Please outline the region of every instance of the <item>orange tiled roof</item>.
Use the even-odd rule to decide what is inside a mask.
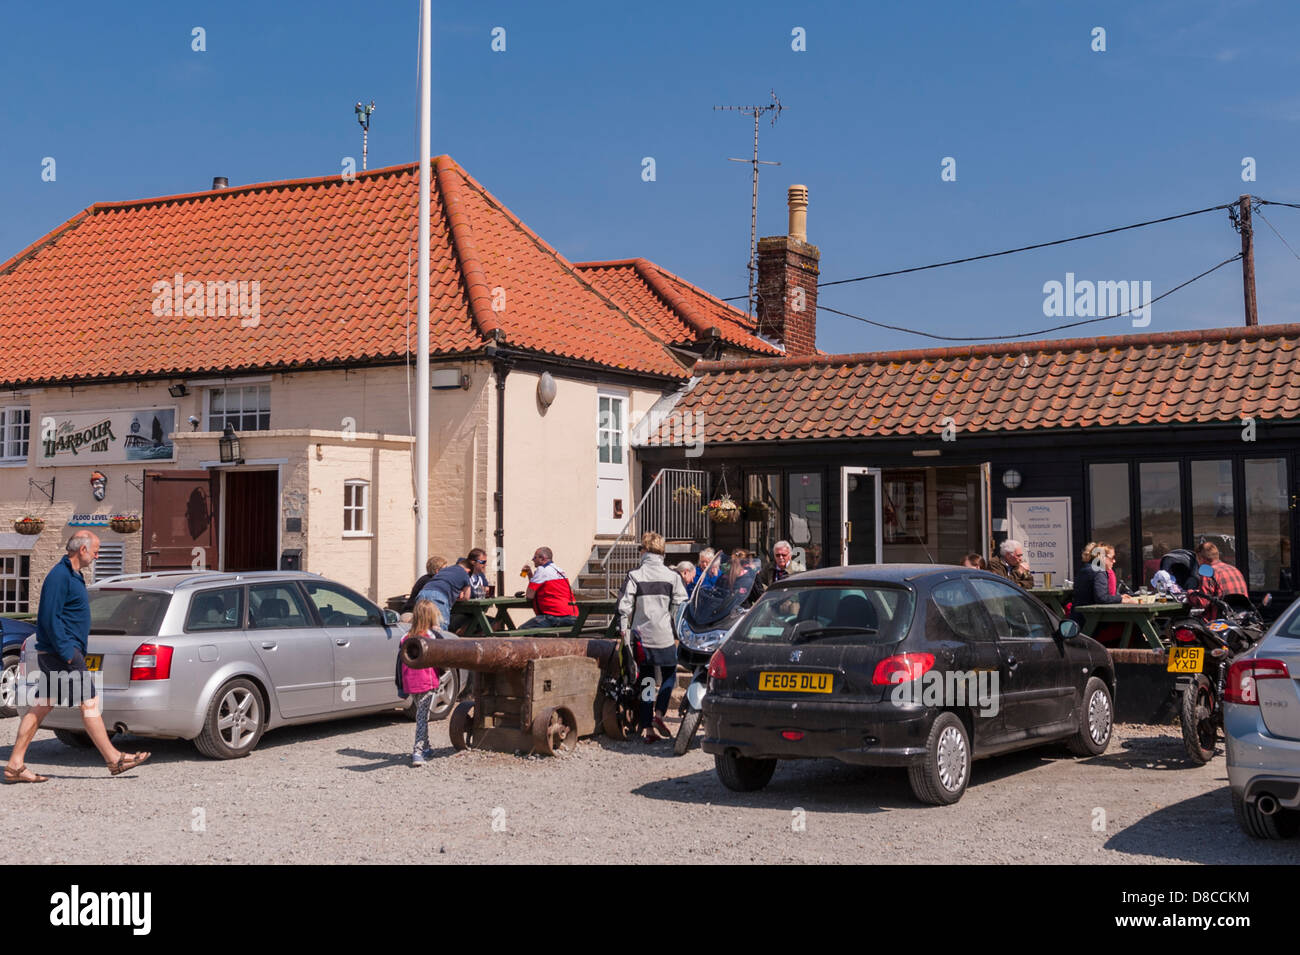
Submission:
[[[350,182],[334,177],[265,183],[163,198],[93,205],[0,266],[0,384],[299,367],[401,358],[415,337],[418,162],[359,174]],[[446,155],[434,160],[431,211],[431,343],[435,356],[479,351],[499,328],[512,348],[637,373],[682,379],[688,374],[658,334],[658,312],[641,322],[602,293]],[[164,314],[174,299],[159,292],[179,274],[193,282],[258,282],[257,324],[231,306],[202,315]],[[251,283],[244,299],[251,313]]]
[[[671,345],[686,345],[710,339],[712,329],[716,328],[722,342],[763,355],[781,355],[781,349],[757,336],[753,318],[644,258],[623,260],[575,263],[575,268],[594,285]]]
[[[674,409],[702,414],[708,443],[911,435],[939,435],[949,415],[961,434],[1107,426],[1232,422],[1249,415],[1259,419],[1300,418],[1300,324],[1005,344],[987,344],[942,349],[697,363],[693,372],[699,379]]]

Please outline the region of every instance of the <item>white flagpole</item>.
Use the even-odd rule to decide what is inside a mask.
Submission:
[[[431,84],[431,0],[421,0],[420,133],[418,320],[416,375],[415,453],[416,505],[416,576],[423,575],[428,554],[429,427],[430,377],[430,218]]]

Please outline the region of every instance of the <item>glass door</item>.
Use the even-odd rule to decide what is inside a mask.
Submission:
[[[879,468],[845,467],[841,469],[841,565],[880,563],[882,548],[881,493],[881,473]]]

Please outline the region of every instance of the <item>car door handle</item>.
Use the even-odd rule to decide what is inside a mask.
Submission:
[[[346,639],[335,639],[336,646],[342,647],[346,647],[350,644],[350,640]]]
[[[1019,667],[1019,662],[1013,654],[1007,657],[1006,661],[1009,670],[1014,672]]]
[[[271,650],[275,650],[277,647],[277,643],[272,641],[264,641],[261,645],[262,649]]]

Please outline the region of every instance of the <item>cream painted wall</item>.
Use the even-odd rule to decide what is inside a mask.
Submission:
[[[551,546],[558,566],[573,580],[584,570],[596,536],[596,497],[598,381],[556,376],[557,395],[550,408],[542,409],[536,397],[539,373],[513,371],[506,377],[505,532],[504,565],[507,591],[512,592],[525,586],[518,572],[537,546]],[[629,428],[659,399],[661,392],[642,389],[623,389],[630,397]],[[634,459],[630,465],[631,491],[624,513],[629,517],[639,495],[639,465]],[[490,431],[495,440],[495,399],[490,410]]]

